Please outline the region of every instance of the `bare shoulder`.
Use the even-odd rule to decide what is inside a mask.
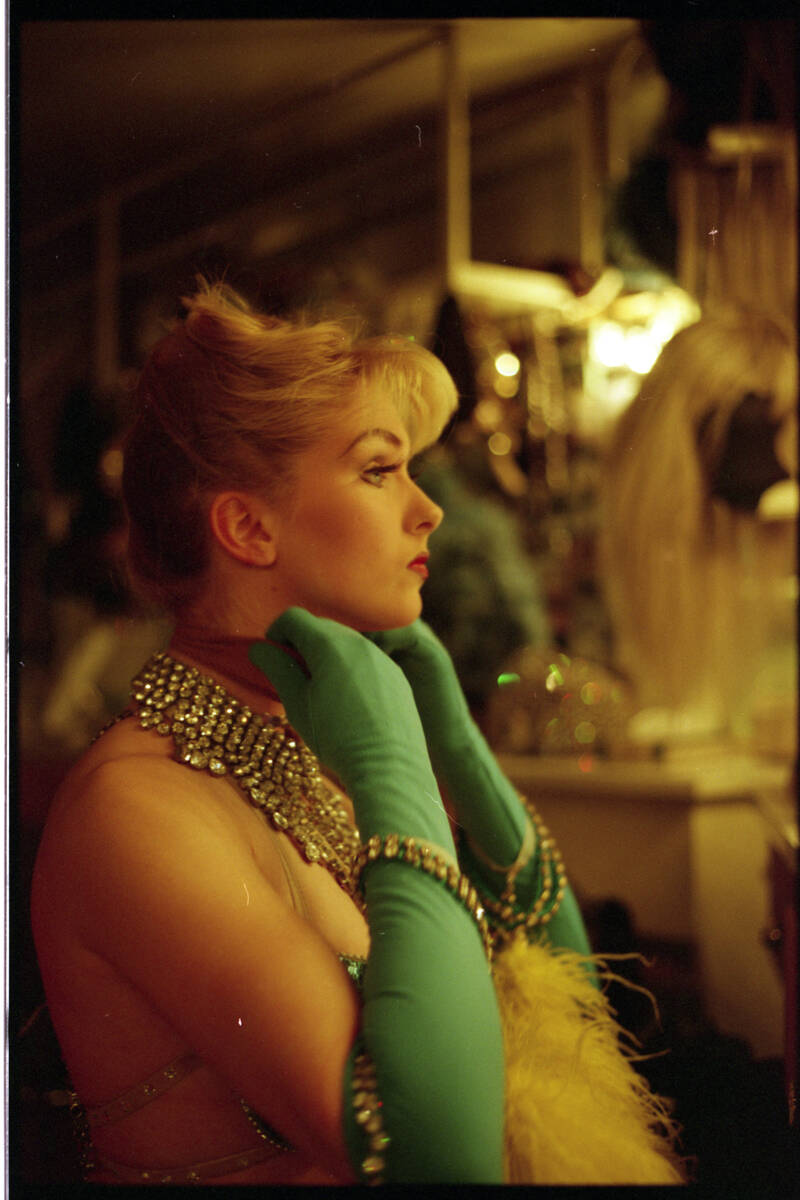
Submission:
[[[147,886],[154,868],[169,858],[182,861],[184,871],[207,871],[211,865],[236,864],[252,865],[251,845],[242,823],[241,804],[232,804],[223,783],[173,760],[168,741],[126,723],[108,732],[84,754],[64,780],[51,808],[40,847],[38,875],[46,874],[63,890],[63,881],[69,877],[86,884],[104,877],[136,891]],[[92,892],[83,891],[83,908]]]
[[[153,788],[168,787],[166,802],[175,794],[181,795],[192,784],[188,771],[171,757],[169,744],[157,735],[143,731],[132,721],[125,721],[110,729],[84,752],[67,774],[59,789],[50,815],[62,821],[88,817],[91,809],[106,797],[121,798],[134,795],[145,803]]]

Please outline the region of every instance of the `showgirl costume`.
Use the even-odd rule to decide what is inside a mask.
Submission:
[[[154,656],[132,683],[136,708],[122,713],[173,742],[175,758],[189,768],[224,778],[310,861],[327,870],[361,909],[370,927],[371,947],[367,961],[341,958],[363,1000],[361,1029],[346,1066],[344,1136],[351,1160],[364,1182],[683,1183],[668,1109],[635,1071],[601,987],[604,965],[591,957],[579,913],[557,850],[532,805],[522,802],[501,772],[470,717],[447,654],[424,624],[368,637],[291,608],[249,652],[265,694],[280,695],[288,719],[258,716],[201,672],[162,652]],[[189,1054],[100,1107],[84,1111],[88,1161],[112,1171],[121,1182],[205,1182],[291,1149],[241,1098],[263,1146],[217,1160],[157,1170],[102,1160],[91,1151],[90,1131],[148,1103],[200,1064]],[[341,782],[353,802],[358,832],[324,779],[321,764]],[[459,833],[456,850],[430,761],[456,807]],[[208,639],[190,655],[212,667],[215,649]],[[302,914],[302,900],[284,858],[289,887]]]

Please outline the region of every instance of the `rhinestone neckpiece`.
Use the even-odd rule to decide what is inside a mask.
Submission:
[[[326,786],[317,760],[284,718],[259,715],[238,701],[210,677],[160,651],[152,656],[132,681],[131,697],[139,704],[138,719],[141,727],[173,739],[175,760],[216,776],[230,775],[252,805],[268,817],[275,828],[289,836],[309,863],[321,863],[360,906],[354,883],[354,862],[361,842],[342,802]]]

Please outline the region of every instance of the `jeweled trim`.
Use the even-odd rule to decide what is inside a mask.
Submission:
[[[391,1141],[383,1126],[382,1105],[377,1088],[376,1069],[368,1053],[363,1050],[355,1055],[351,1084],[352,1098],[355,1120],[366,1140],[367,1153],[359,1163],[366,1184],[375,1185],[384,1183],[385,1156]]]
[[[508,880],[498,901],[481,891],[480,898],[486,910],[494,942],[496,947],[520,931],[530,932],[549,923],[559,910],[568,882],[561,853],[533,803],[524,796],[520,796],[532,822],[540,857],[539,876],[543,881],[542,889],[532,908],[528,911],[519,908],[516,893],[516,872]]]
[[[491,963],[492,953],[492,936],[477,891],[467,876],[460,871],[456,865],[414,837],[408,836],[402,838],[397,834],[391,834],[383,838],[373,834],[357,853],[354,870],[355,884],[359,891],[363,892],[364,874],[367,867],[379,859],[391,860],[404,863],[423,872],[441,884],[466,910],[478,928],[487,958]]]
[[[143,1107],[173,1087],[195,1071],[201,1064],[202,1060],[195,1054],[189,1053],[171,1062],[108,1103],[85,1109],[86,1120],[93,1129],[115,1123]]]
[[[270,1150],[265,1144],[243,1152],[194,1164],[188,1167],[182,1166],[141,1169],[98,1156],[92,1166],[112,1172],[121,1183],[181,1184],[199,1184],[222,1176],[239,1172],[278,1155],[279,1149]]]
[[[276,829],[287,834],[307,861],[323,865],[351,897],[357,899],[353,881],[353,862],[361,842],[342,802],[327,788],[316,759],[284,718],[257,714],[229,694],[219,683],[197,670],[158,651],[132,681],[132,698],[139,705],[138,718],[140,726],[173,740],[175,760],[215,776],[230,775],[252,805],[262,812]]]

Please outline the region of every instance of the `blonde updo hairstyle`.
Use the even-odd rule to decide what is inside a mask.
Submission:
[[[394,403],[411,439],[412,453],[435,441],[458,402],[455,387],[443,364],[429,351],[403,335],[358,340],[357,332],[336,321],[288,320],[258,312],[228,285],[200,280],[195,294],[182,300],[186,313],[153,348],[142,370],[137,389],[137,415],[125,441],[122,489],[128,520],[128,564],[133,586],[145,599],[176,614],[197,596],[209,564],[209,508],[214,495],[230,487],[259,493],[273,499],[291,496],[293,458],[329,433],[339,416],[365,389],[380,388]]]
[[[769,397],[769,416],[790,433],[796,411],[797,375],[792,333],[779,320],[764,313],[735,309],[707,315],[673,336],[612,432],[605,454],[600,547],[604,588],[615,634],[617,663],[631,676],[643,705],[679,706],[689,704],[715,707],[724,724],[741,698],[758,651],[759,627],[765,627],[769,590],[780,576],[791,576],[793,559],[786,551],[788,541],[750,512],[738,511],[713,495],[708,479],[720,457],[731,417],[746,394]],[[784,448],[794,440],[783,436]]]

